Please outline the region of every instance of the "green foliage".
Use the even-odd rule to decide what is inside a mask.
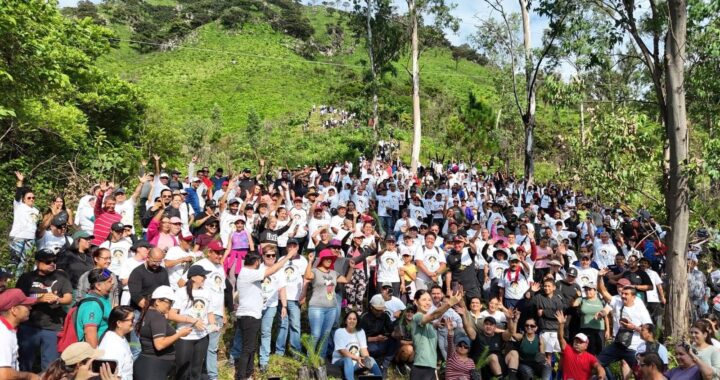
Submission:
[[[328,338],[331,332],[328,332],[322,336],[319,344],[312,335],[305,333],[301,335],[301,346],[305,349],[305,353],[301,352],[297,352],[294,348],[290,348],[291,352],[298,358],[302,358],[302,363],[312,369],[321,367],[324,365],[325,361],[320,354],[319,348]]]
[[[661,126],[641,114],[629,110],[601,111],[592,120],[590,133],[584,144],[574,137],[570,142],[571,150],[566,158],[566,168],[562,174],[585,186],[588,194],[607,202],[620,199],[627,202],[632,194],[639,194],[659,180],[662,154]]]

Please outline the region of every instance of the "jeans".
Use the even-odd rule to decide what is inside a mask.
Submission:
[[[234,328],[235,326],[235,331],[232,344],[230,351],[230,360],[234,362],[234,361],[239,359],[241,353],[242,347],[242,331],[240,327],[240,321],[239,317],[235,321]]]
[[[522,380],[531,380],[538,376],[543,380],[550,380],[552,377],[552,370],[551,366],[547,364],[544,360],[543,363],[525,363],[523,362],[519,363],[518,371],[518,377]]]
[[[238,380],[247,378],[252,376],[254,371],[254,357],[257,350],[258,335],[261,325],[261,320],[248,316],[240,316],[238,319],[238,324],[235,331],[241,330],[244,338],[242,341],[242,349],[236,363],[235,379]]]
[[[353,380],[355,370],[360,369],[359,364],[350,358],[346,357],[337,361],[334,363],[341,367],[344,375],[344,380]],[[369,357],[368,359],[372,362],[372,366],[370,368],[373,375],[378,376],[382,376],[382,372],[377,364],[373,358]]]
[[[289,329],[290,345],[291,349],[299,353],[302,352],[301,339],[301,313],[298,301],[294,301],[288,300],[287,317],[281,320],[280,326],[276,340],[276,355],[284,355],[287,342],[288,331]]]
[[[383,342],[367,342],[369,355],[374,358],[378,363],[378,360],[383,369],[387,369],[396,355],[399,348],[399,342],[392,338],[391,338]]]
[[[218,330],[209,334],[209,338],[208,351],[206,357],[206,367],[209,380],[217,380],[219,375],[218,372],[217,356],[219,343],[222,335],[222,329],[224,321],[222,316],[216,314],[215,319]]]
[[[132,356],[134,361],[137,361],[140,355],[141,351],[141,346],[140,341],[135,329],[130,332],[129,347],[130,346]],[[139,322],[141,316],[141,312],[137,311],[134,314],[134,321],[133,325],[136,326]]]
[[[271,351],[272,328],[276,313],[277,313],[278,306],[273,307],[269,307],[263,310],[261,322],[261,337],[260,348],[259,363],[261,367],[268,364]]]
[[[11,237],[9,242],[10,254],[10,264],[15,267],[15,279],[17,280],[24,272],[31,252],[35,245],[35,239],[19,239]]]
[[[153,355],[146,355],[142,354],[134,363],[133,368],[133,380],[160,379],[166,379],[175,366],[175,360],[165,360]]]
[[[328,340],[331,339],[330,333],[336,318],[336,307],[308,307],[308,317],[311,331],[311,335],[314,339],[321,357],[326,357],[327,351]]]
[[[603,351],[599,354],[597,358],[600,364],[605,368],[607,380],[613,380],[612,374],[608,367],[613,363],[624,359],[633,371],[637,365],[636,351],[624,347],[617,343],[611,343],[603,349]]]
[[[200,379],[203,367],[203,363],[207,355],[208,346],[209,340],[208,335],[198,340],[186,340],[180,339],[175,344],[176,366],[177,370],[175,379],[180,380],[189,380]]]
[[[393,220],[392,216],[383,216],[379,218],[381,218],[382,226],[383,229],[386,234],[392,234],[393,232],[394,225],[393,224]]]
[[[19,361],[20,370],[31,372],[38,352],[40,353],[41,370],[45,371],[53,361],[60,357],[57,348],[57,332],[55,331],[37,328],[26,324],[21,324],[17,333]]]

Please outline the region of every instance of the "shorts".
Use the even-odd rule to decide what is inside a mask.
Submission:
[[[557,331],[546,331],[542,333],[541,332],[540,337],[545,349],[545,353],[550,353],[561,352],[560,344],[558,339],[558,335]]]

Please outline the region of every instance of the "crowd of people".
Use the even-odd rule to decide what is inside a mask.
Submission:
[[[311,110],[308,113],[305,123],[305,127],[306,129],[310,119],[314,113],[318,114],[323,128],[328,129],[352,125],[355,129],[360,126],[356,113],[345,110],[339,109],[329,105],[313,105]]]
[[[687,380],[720,378],[720,327],[709,303],[717,276],[708,281],[698,267],[698,250],[689,248],[687,260],[692,329],[667,348],[663,343],[662,318],[665,302],[665,231],[646,210],[632,210],[620,204],[601,204],[581,192],[553,184],[530,184],[502,173],[487,173],[463,162],[431,162],[416,174],[397,162],[374,159],[297,168],[266,168],[263,160],[256,176],[247,168],[236,174],[197,166],[193,157],[183,179],[179,170],[163,172],[160,157],[154,156],[153,168],[143,163],[134,190],[100,180],[71,210],[62,197],[51,198],[45,213],[37,209],[30,181],[18,172],[10,241],[10,271],[0,270],[0,379],[218,379],[223,331],[233,328],[233,340],[227,343],[227,365],[234,368],[235,379],[251,379],[267,373],[271,355],[305,355],[300,334],[308,330],[316,351],[341,378],[352,379],[361,374],[387,378],[391,371],[411,379],[561,379],[622,378]],[[676,367],[670,368],[669,352],[675,352]]]

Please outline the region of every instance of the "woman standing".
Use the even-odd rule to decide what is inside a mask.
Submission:
[[[335,288],[338,283],[347,283],[353,271],[353,265],[350,266],[347,274],[341,275],[334,271],[334,264],[337,257],[330,249],[325,249],[319,253],[319,265],[315,268],[313,267],[315,255],[311,252],[308,256],[308,264],[304,276],[305,280],[309,282],[312,289],[312,295],[308,304],[308,317],[312,336],[315,342],[319,347],[320,357],[326,357],[327,351],[327,342],[329,333],[337,317],[337,299],[335,295]]]
[[[610,339],[611,335],[609,322],[607,314],[603,317],[597,313],[602,311],[604,307],[603,301],[597,297],[597,291],[595,283],[589,282],[582,288],[586,296],[575,300],[573,306],[579,309],[581,317],[581,331],[589,338],[589,342],[587,351],[596,356],[603,350],[605,341]]]
[[[128,341],[125,336],[131,332],[133,328],[134,312],[133,308],[129,306],[119,306],[112,309],[108,322],[108,329],[103,336],[98,348],[104,351],[103,359],[118,361],[117,374],[120,380],[133,380],[133,358]]]
[[[153,218],[148,226],[147,235],[147,240],[152,244],[164,251],[171,247],[178,245],[177,236],[181,229],[182,223],[181,219],[178,217],[171,217],[165,214],[164,210],[165,206],[159,199],[156,204],[160,209]]]
[[[437,379],[436,367],[437,365],[437,331],[431,322],[441,317],[447,310],[459,303],[463,296],[460,291],[455,291],[448,300],[432,312],[429,311],[433,305],[432,299],[429,293],[425,290],[418,290],[415,294],[415,303],[417,307],[417,312],[413,317],[412,329],[413,343],[415,350],[415,356],[410,378],[414,380],[433,380]]]
[[[347,255],[355,264],[353,266],[354,270],[346,287],[346,294],[349,307],[361,313],[362,313],[366,290],[368,283],[368,278],[365,269],[366,258],[374,254],[377,250],[376,242],[373,239],[371,244],[367,244],[368,239],[375,238],[371,223],[365,223],[363,227],[363,232],[356,232],[353,237],[351,245]]]
[[[712,329],[709,322],[702,320],[697,320],[692,326],[690,330],[693,345],[697,353],[696,355],[698,360],[695,362],[699,365],[701,373],[704,379],[708,380],[720,377],[720,350],[712,346],[711,337],[712,339]]]
[[[168,286],[163,285],[154,290],[142,313],[135,332],[140,336],[141,354],[135,362],[133,370],[135,380],[154,379],[166,379],[175,365],[175,351],[174,344],[183,337],[187,336],[193,332],[192,327],[183,327],[176,331],[167,320],[166,316],[169,312],[175,296],[172,289]]]
[[[208,312],[210,304],[210,294],[204,286],[206,277],[210,272],[198,265],[194,265],[189,268],[187,275],[188,280],[185,284],[184,288],[177,291],[174,304],[169,313],[169,319],[176,322],[180,328],[187,327],[192,328],[192,332],[177,342],[176,347],[175,363],[177,367],[176,378],[180,380],[196,379],[200,378],[209,343],[208,335],[215,327],[215,315]]]
[[[334,338],[334,343],[335,351],[333,352],[332,363],[341,366],[345,380],[353,380],[355,370],[360,369],[370,369],[374,376],[382,376],[382,372],[376,362],[369,354],[367,347],[367,341],[365,333],[362,329],[358,329],[358,314],[354,311],[350,311],[346,316],[340,328],[335,331]]]

